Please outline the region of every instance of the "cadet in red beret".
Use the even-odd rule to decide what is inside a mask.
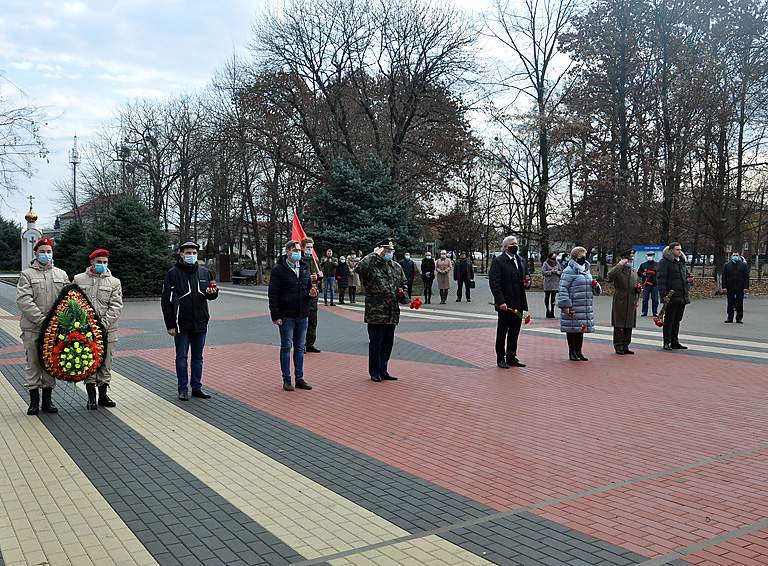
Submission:
[[[108,266],[109,250],[99,248],[95,250],[89,255],[90,265],[84,272],[75,276],[74,283],[78,285],[88,297],[101,320],[107,332],[107,341],[106,356],[100,369],[85,380],[88,397],[87,410],[96,410],[98,406],[109,407],[115,407],[116,403],[108,397],[107,390],[111,380],[111,372],[114,350],[116,346],[118,325],[123,306],[121,283],[119,279],[113,276]],[[98,401],[96,394],[98,387]]]

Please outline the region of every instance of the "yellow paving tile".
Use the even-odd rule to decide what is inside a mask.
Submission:
[[[437,536],[430,536],[416,539],[383,547],[342,558],[329,561],[333,566],[361,566],[370,564],[381,565],[396,564],[400,565],[443,564],[460,564],[469,566],[478,565],[487,565],[491,563],[456,546],[451,549],[446,545],[444,540]]]
[[[116,543],[126,550],[130,549],[144,564],[157,564],[151,556],[38,418],[26,416],[26,405],[0,371],[0,374],[0,452],[0,550],[7,565],[19,562],[32,564],[47,563],[88,565],[92,563],[81,543],[87,540],[97,547],[101,546],[107,558],[100,563],[110,564],[109,551]],[[16,328],[14,335],[18,335],[18,322]],[[101,544],[100,539],[110,542]]]
[[[117,373],[113,372],[112,385],[122,401],[111,412],[241,511],[293,548],[299,549],[308,560],[326,555],[329,548],[341,552],[407,535],[406,531],[274,460]],[[490,564],[467,551],[438,537],[430,537],[411,545],[414,553],[429,556],[430,551],[442,549],[452,555],[460,556],[465,564]]]

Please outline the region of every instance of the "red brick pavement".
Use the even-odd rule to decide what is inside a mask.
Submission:
[[[686,557],[686,561],[692,564],[701,565],[736,566],[764,566],[768,561],[768,530],[762,530],[740,538],[730,540],[697,553]]]
[[[206,349],[206,385],[326,437],[501,510],[691,463],[708,456],[759,445],[768,435],[763,365],[643,350],[633,357],[615,357],[610,345],[586,343],[585,351],[592,361],[578,364],[564,360],[565,340],[530,334],[522,336],[520,355],[530,366],[524,369],[498,370],[492,350],[493,328],[403,334],[399,337],[481,366],[477,369],[395,360],[390,371],[403,379],[398,383],[374,384],[367,377],[365,356],[328,353],[306,356],[307,379],[316,386],[315,391],[286,393],[281,390],[277,347],[262,345],[213,346]],[[768,454],[758,453],[547,508],[540,514],[650,557],[735,528],[768,515],[768,501],[759,487],[768,470]],[[173,350],[120,352],[124,355],[140,355],[173,371]]]

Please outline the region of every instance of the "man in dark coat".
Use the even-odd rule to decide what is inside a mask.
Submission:
[[[745,294],[745,290],[749,289],[749,285],[750,269],[748,264],[737,251],[732,251],[729,260],[723,268],[722,275],[722,289],[727,297],[727,319],[723,322],[728,323],[732,323],[734,319],[734,311],[736,316],[736,323],[743,323],[743,303]]]
[[[421,275],[423,283],[425,300],[425,304],[431,304],[432,288],[435,277],[435,271],[436,265],[431,253],[428,250],[425,254],[421,262]]]
[[[315,346],[317,335],[318,313],[318,296],[310,299],[308,326],[306,337],[306,342],[305,353],[318,353],[321,351]],[[314,242],[312,238],[306,237],[301,242],[303,256],[303,260],[308,263],[313,283],[321,286],[324,275],[313,256],[314,250]]]
[[[474,281],[474,273],[472,263],[467,257],[466,252],[461,252],[458,261],[454,266],[453,278],[457,283],[457,298],[456,302],[461,302],[462,298],[462,288],[466,288],[466,294],[467,302],[471,302],[470,281]]]
[[[271,270],[268,292],[270,315],[274,324],[278,326],[281,340],[280,361],[284,391],[293,391],[294,387],[291,382],[291,352],[292,348],[295,374],[295,388],[306,390],[313,389],[304,378],[303,363],[310,305],[310,301],[318,296],[317,287],[312,284],[309,266],[302,259],[301,245],[293,240],[285,244],[285,254],[281,256]]]
[[[678,336],[680,324],[687,304],[690,304],[689,290],[694,278],[688,271],[686,264],[686,258],[682,251],[681,246],[678,242],[674,242],[664,249],[662,260],[658,263],[657,280],[660,296],[666,304],[663,332],[664,350],[687,349],[687,347],[680,344]]]
[[[365,256],[360,262],[357,269],[366,291],[365,300],[365,321],[368,325],[369,345],[369,374],[372,381],[378,382],[398,379],[388,373],[388,363],[394,343],[394,332],[400,316],[399,304],[405,304],[411,299],[407,293],[405,276],[401,266],[393,260],[395,243],[389,239],[379,243],[375,251]]]
[[[410,253],[406,252],[404,255],[403,259],[399,261],[404,273],[406,279],[407,285],[406,284],[408,295],[411,296],[412,292],[413,283],[415,279],[416,275],[416,267],[415,263],[411,258]]]
[[[647,261],[643,262],[638,269],[637,273],[643,286],[642,297],[642,316],[648,316],[648,304],[650,298],[652,305],[652,312],[653,316],[657,315],[660,300],[657,282],[657,276],[658,264],[655,259],[655,252],[649,250],[646,255]]]
[[[614,292],[612,300],[612,311],[611,318],[613,329],[613,342],[616,354],[621,355],[635,354],[629,347],[631,341],[632,331],[636,324],[637,307],[640,296],[640,287],[637,273],[633,269],[634,250],[626,250],[620,254],[620,261],[607,273],[607,278],[614,286]]]
[[[189,240],[180,246],[178,262],[167,272],[163,287],[161,301],[161,306],[167,331],[169,335],[174,337],[176,352],[176,368],[179,399],[186,402],[189,398],[187,388],[191,385],[193,397],[204,399],[211,397],[202,390],[203,351],[205,343],[209,318],[208,301],[218,299],[218,290],[207,268],[198,264],[198,244]],[[188,370],[188,355],[191,348],[191,380]]]
[[[518,246],[517,237],[509,236],[502,242],[502,253],[493,259],[489,272],[489,285],[494,298],[495,308],[498,314],[496,341],[496,347],[497,367],[507,369],[512,366],[519,367],[526,367],[517,359],[517,351],[518,339],[524,312],[528,310],[526,294],[526,289],[530,287],[530,279],[525,261],[518,254]]]

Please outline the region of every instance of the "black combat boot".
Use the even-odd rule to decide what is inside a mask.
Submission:
[[[42,411],[45,413],[52,413],[50,414],[58,413],[58,408],[53,405],[51,398],[52,392],[52,388],[43,388],[42,393]]]
[[[115,402],[109,398],[107,394],[108,384],[103,384],[98,386],[99,397],[98,400],[98,405],[111,408],[116,406]],[[194,396],[194,390],[193,393]]]
[[[96,385],[92,383],[86,383],[86,390],[88,397],[88,401],[86,407],[87,410],[95,410],[98,408],[97,399],[96,389]]]
[[[39,411],[40,399],[39,389],[33,389],[29,391],[30,399],[30,404],[27,411],[27,415],[33,416],[38,415]]]

